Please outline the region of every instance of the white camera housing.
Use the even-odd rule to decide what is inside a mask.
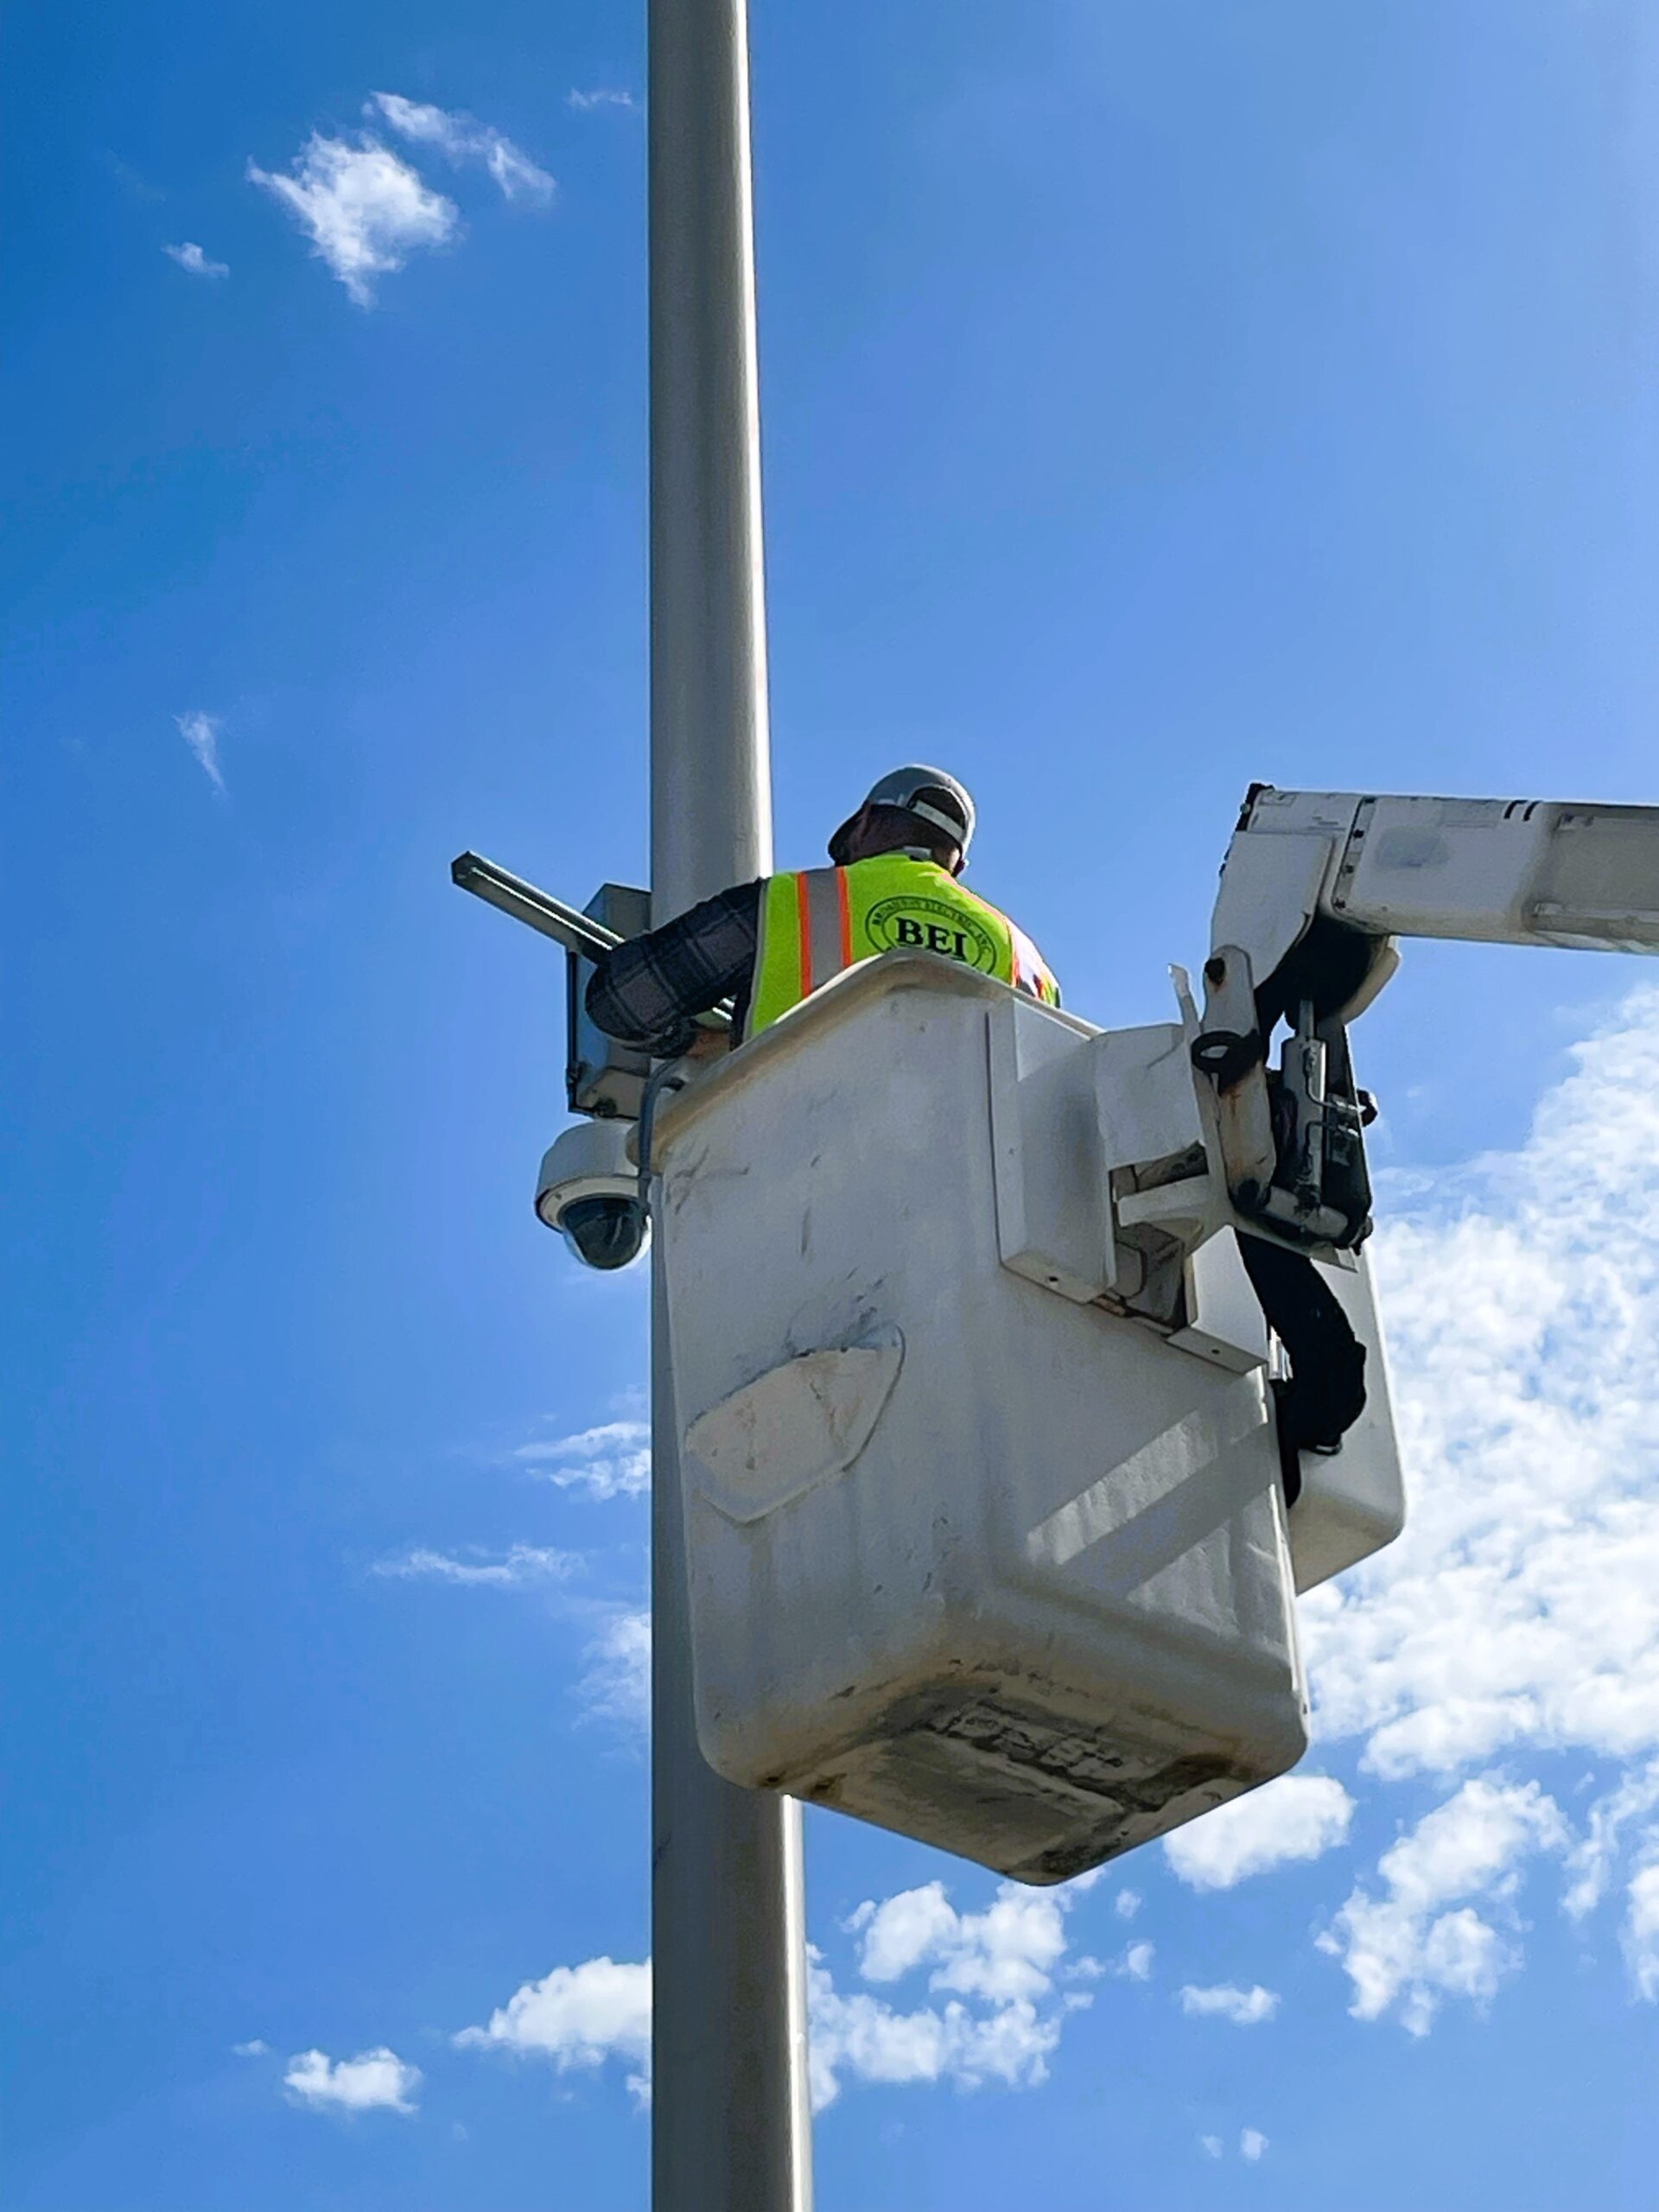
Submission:
[[[572,1253],[583,1264],[606,1272],[628,1265],[645,1249],[649,1235],[649,1215],[640,1198],[637,1166],[626,1152],[634,1123],[618,1118],[586,1120],[563,1132],[543,1156],[535,1200],[537,1214],[545,1225],[560,1232]]]

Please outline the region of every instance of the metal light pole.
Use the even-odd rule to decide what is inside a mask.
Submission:
[[[723,886],[766,872],[772,860],[746,0],[648,0],[651,487],[652,919],[658,924]],[[653,1260],[652,1436],[653,2203],[656,2212],[809,2212],[811,2198],[805,2034],[804,1910],[799,1806],[725,1783],[702,1760],[694,1726],[681,1486],[660,1260]]]

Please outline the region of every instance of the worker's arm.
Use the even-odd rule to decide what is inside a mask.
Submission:
[[[1008,925],[1014,947],[1014,988],[1046,1004],[1058,1008],[1063,1001],[1058,980],[1032,939],[1011,919]]]
[[[620,944],[598,962],[586,994],[587,1013],[605,1033],[660,1058],[677,1058],[689,1049],[697,1033],[694,1019],[730,996],[738,1000],[739,1027],[749,993],[757,946],[761,885],[758,880],[726,890],[661,927]]]

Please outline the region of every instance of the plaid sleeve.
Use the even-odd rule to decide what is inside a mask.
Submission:
[[[675,1058],[688,1048],[695,1033],[693,1017],[729,996],[747,1001],[758,940],[760,883],[755,881],[721,892],[663,926],[621,944],[597,964],[586,992],[587,1012],[606,1034],[663,1058]]]

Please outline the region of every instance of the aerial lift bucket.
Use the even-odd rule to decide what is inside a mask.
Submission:
[[[1287,1770],[1306,1748],[1306,1705],[1294,1621],[1294,1568],[1271,1414],[1266,1326],[1239,1262],[1224,1186],[1205,1169],[1190,1002],[1182,1022],[1106,1033],[942,960],[895,954],[850,971],[658,1111],[652,1153],[683,1482],[697,1724],[704,1756],[727,1778],[834,1807],[1033,1883],[1065,1880]],[[1373,1402],[1370,1484],[1351,1463],[1346,1529],[1328,1514],[1308,1574],[1398,1527],[1398,1481],[1384,1392]],[[1313,1463],[1305,1506],[1319,1527],[1319,1463]],[[1355,1276],[1362,1333],[1370,1308]]]

